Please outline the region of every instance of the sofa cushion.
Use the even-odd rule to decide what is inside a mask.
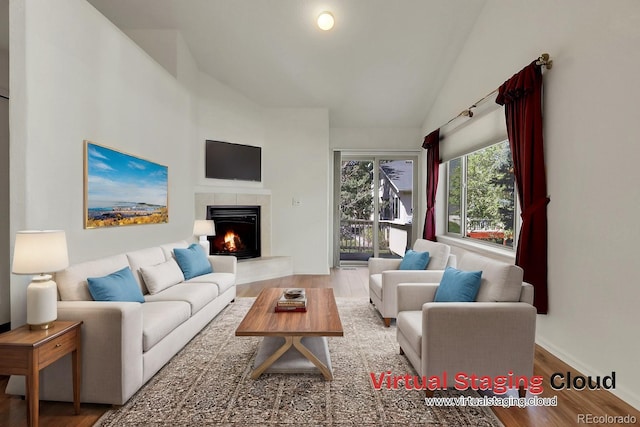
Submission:
[[[55,274],[55,280],[57,284],[59,294],[62,301],[92,301],[93,299],[89,291],[87,281],[88,276],[96,277],[103,276],[119,270],[129,265],[126,255],[121,254],[115,256],[103,258],[97,260],[85,262],[73,265]]]
[[[159,247],[149,248],[126,253],[126,255],[130,266],[135,278],[144,294],[149,292],[139,270],[143,267],[153,266],[166,261],[163,250]]]
[[[166,301],[183,301],[189,303],[191,308],[191,315],[196,313],[214,299],[218,296],[218,287],[211,283],[180,283],[153,295],[145,295],[145,301],[149,302]]]
[[[206,274],[213,272],[212,267],[202,247],[198,244],[194,243],[185,249],[178,248],[174,249],[174,256],[182,271],[186,280],[188,280],[194,277]]]
[[[141,267],[140,271],[149,294],[155,294],[161,291],[184,281],[184,276],[175,259],[171,259],[153,266],[145,267]]]
[[[382,299],[382,274],[372,274],[370,277],[369,286],[371,291],[380,299]]]
[[[419,252],[412,250],[407,250],[399,266],[399,270],[425,270],[429,262],[430,257],[429,252]]]
[[[434,302],[471,302],[475,301],[481,282],[482,271],[462,271],[448,266],[444,273],[435,295]]]
[[[423,239],[417,239],[412,249],[418,252],[429,252],[430,259],[427,267],[431,270],[444,270],[446,267],[449,260],[450,248],[448,245]]]
[[[158,302],[147,302],[142,305],[143,329],[143,351],[146,352],[165,337],[177,327],[190,318],[190,306],[187,302],[181,301],[160,301]]]
[[[472,253],[466,253],[459,262],[459,268],[466,271],[479,270],[483,271],[482,278],[476,301],[483,302],[519,302],[523,279],[523,270],[517,266]]]
[[[144,302],[144,298],[138,284],[132,274],[131,270],[128,266],[106,276],[98,277],[91,277],[87,278],[88,286],[90,293],[95,301],[111,301],[134,302]]]
[[[175,242],[161,245],[160,247],[165,257],[165,260],[170,260],[168,259],[174,258],[174,252],[173,254],[174,249],[178,248],[185,249],[183,248],[188,248],[189,244],[185,241],[177,241],[179,242]]]
[[[413,350],[421,357],[422,351],[422,311],[401,311],[397,316],[396,322],[398,334],[402,333],[409,342]]]
[[[235,285],[235,275],[232,273],[214,273],[216,272],[190,278],[186,283],[212,283],[218,286],[219,294],[222,294]]]

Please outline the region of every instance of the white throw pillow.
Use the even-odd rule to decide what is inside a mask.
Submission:
[[[141,267],[140,271],[146,286],[150,294],[155,294],[161,292],[161,291],[184,281],[184,276],[177,262],[173,258],[165,262],[149,267]]]

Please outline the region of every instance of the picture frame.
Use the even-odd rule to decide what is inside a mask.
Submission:
[[[84,145],[84,228],[88,229],[134,225],[168,223],[168,167],[124,152],[85,140]]]

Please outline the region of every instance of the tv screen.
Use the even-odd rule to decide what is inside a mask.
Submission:
[[[210,178],[232,180],[261,181],[261,147],[251,146],[218,141],[206,140],[205,171],[205,177]]]

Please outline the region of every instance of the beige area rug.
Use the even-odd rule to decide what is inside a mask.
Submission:
[[[490,409],[481,407],[429,407],[424,404],[424,392],[413,390],[373,389],[370,373],[392,372],[399,375],[416,374],[406,358],[398,353],[395,327],[385,328],[378,314],[366,299],[337,299],[345,337],[328,338],[334,376],[334,381],[325,381],[320,374],[263,374],[258,380],[251,380],[250,375],[260,338],[234,336],[235,329],[253,302],[254,298],[239,298],[221,313],[153,378],[122,407],[109,411],[98,421],[97,426],[211,426],[216,425],[239,426],[296,426],[300,425],[335,426],[502,426]],[[436,396],[478,395],[451,390],[444,393],[436,392]]]

